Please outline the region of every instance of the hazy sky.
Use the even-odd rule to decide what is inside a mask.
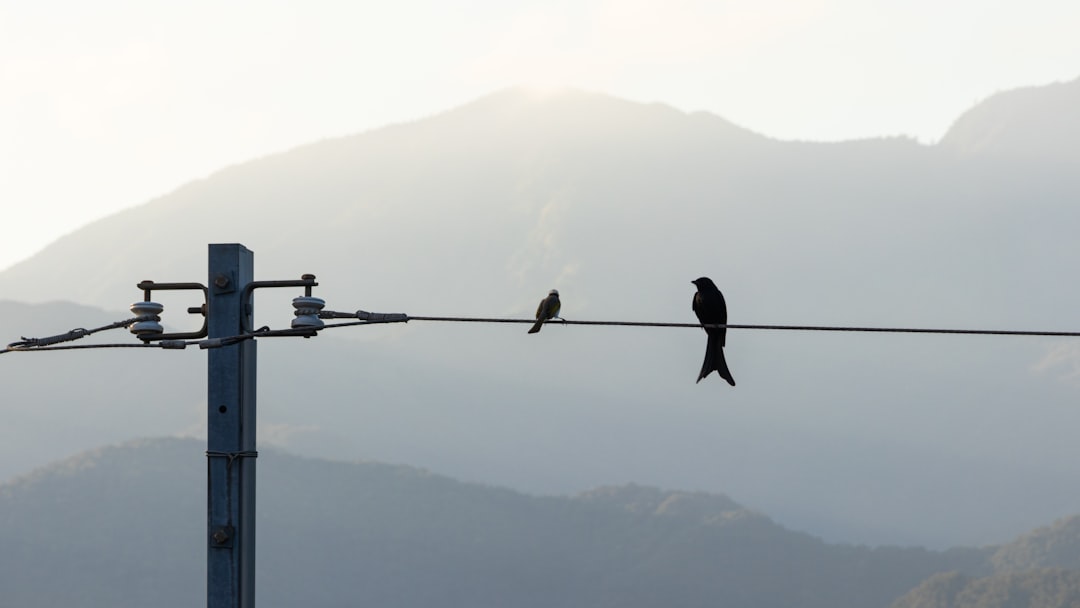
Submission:
[[[29,256],[57,238],[103,216],[146,201],[225,166],[309,142],[427,116],[514,84],[571,85],[640,101],[660,101],[688,111],[706,110],[761,133],[784,139],[832,140],[903,133],[928,143],[936,141],[960,113],[996,91],[1080,77],[1080,3],[1075,0],[909,0],[902,2],[875,0],[576,0],[443,2],[438,0],[362,1],[161,2],[150,0],[42,1],[0,0],[0,270]]]

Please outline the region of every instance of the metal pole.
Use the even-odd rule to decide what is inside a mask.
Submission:
[[[207,502],[208,542],[207,569],[207,608],[254,608],[255,541],[256,407],[256,340],[244,340],[234,344],[208,350],[208,481]],[[207,318],[209,339],[241,335],[251,324],[251,309],[245,297],[251,295],[243,288],[253,281],[253,252],[238,244],[210,244],[209,249],[209,280]]]

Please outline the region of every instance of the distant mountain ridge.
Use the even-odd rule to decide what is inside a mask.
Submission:
[[[409,467],[306,459],[266,449],[258,460],[257,598],[259,606],[360,605],[430,606],[435,597],[440,605],[591,606],[739,606],[831,608],[884,606],[937,570],[977,568],[984,553],[977,551],[928,552],[922,550],[833,546],[786,529],[722,496],[671,492],[634,485],[599,489],[574,498],[532,497],[493,487],[465,484]],[[201,441],[156,438],[95,450],[52,465],[0,487],[0,602],[25,608],[73,603],[89,608],[123,605],[188,606],[201,602],[204,593],[205,471]]]
[[[117,295],[131,291],[132,280],[115,272],[123,267],[133,276],[175,271],[200,272],[201,246],[209,242],[248,242],[277,265],[296,250],[327,248],[327,239],[313,240],[296,226],[309,222],[321,232],[339,222],[343,229],[361,220],[360,209],[381,206],[380,197],[402,195],[401,187],[381,183],[385,166],[398,176],[405,167],[428,180],[450,180],[437,191],[443,196],[456,192],[452,184],[479,177],[478,167],[446,146],[455,142],[467,142],[467,154],[484,162],[482,175],[498,183],[507,177],[533,180],[557,168],[564,171],[584,161],[547,154],[568,144],[588,152],[594,164],[633,152],[643,145],[684,156],[690,153],[747,168],[767,159],[782,159],[814,149],[824,159],[853,147],[904,147],[909,158],[924,148],[905,138],[886,138],[828,144],[771,140],[704,111],[688,115],[662,104],[640,104],[569,88],[543,95],[515,87],[422,120],[310,144],[229,167],[150,202],[103,219],[65,237],[29,259],[0,273],[0,294],[27,302],[63,299],[114,308]],[[1054,159],[1070,165],[1080,161],[1080,116],[1073,110],[1080,101],[1080,78],[1071,82],[1005,92],[989,98],[961,116],[936,147],[965,157]],[[308,202],[328,177],[339,191],[319,202]],[[290,234],[292,239],[268,238],[267,230]],[[354,192],[361,200],[340,197],[342,187]],[[34,276],[52,276],[48,282],[33,281]],[[507,183],[511,191],[528,185]],[[83,263],[69,264],[77,255]],[[375,183],[366,174],[380,177]]]
[[[893,604],[893,608],[1066,608],[1080,604],[1080,515],[1074,515],[1029,532],[1002,546],[992,549],[988,562],[992,569],[992,574],[979,577],[954,572],[942,573],[931,577]]]
[[[503,205],[537,187],[539,197],[553,196],[544,177],[575,178],[554,173],[583,171],[588,164],[632,154],[640,157],[642,148],[678,144],[689,135],[696,145],[739,156],[772,142],[717,117],[705,114],[687,115],[661,104],[644,105],[568,88],[555,95],[537,96],[522,87],[502,91],[426,119],[313,143],[222,169],[204,180],[195,180],[162,197],[98,221],[57,241],[35,256],[0,273],[0,294],[27,302],[66,300],[112,308],[132,290],[131,276],[204,273],[205,244],[212,242],[244,242],[259,253],[260,266],[299,268],[314,262],[295,257],[296,251],[320,251],[320,266],[340,273],[342,261],[358,255],[357,246],[392,256],[410,255],[412,242],[386,238],[400,230],[414,229],[418,238],[435,228],[413,220],[412,214],[448,213],[451,219],[438,228],[462,231],[484,216],[513,231],[483,245],[515,247],[510,238],[520,238],[533,219]],[[435,231],[428,246],[444,250],[461,246]],[[49,268],[50,282],[32,280],[42,268]],[[374,219],[388,224],[393,230],[373,229]]]
[[[1001,574],[983,578],[971,578],[955,572],[936,575],[893,604],[891,608],[1070,608],[1080,603],[1080,572],[1057,569],[1043,569],[1026,572]]]
[[[266,448],[260,456],[258,496],[258,603],[262,606],[289,606],[316,598],[319,606],[391,602],[402,607],[431,605],[432,597],[449,606],[477,605],[478,601],[529,606],[690,606],[717,605],[764,606],[933,608],[1069,608],[1080,598],[1077,516],[1034,531],[1004,546],[934,552],[921,550],[830,545],[803,534],[790,532],[722,495],[665,491],[633,484],[598,488],[571,498],[533,497],[494,487],[459,482],[418,469],[371,462],[346,463],[303,458]],[[121,605],[183,606],[200,603],[204,595],[205,468],[200,440],[150,439],[91,450],[0,485],[0,599],[4,604],[29,608],[73,603],[90,608]]]
[[[1074,515],[1057,521],[1050,525],[1041,527],[1026,534],[998,550],[991,558],[996,572],[1006,573],[1051,568],[1074,570],[1080,571],[1080,515]]]
[[[939,143],[940,148],[965,157],[984,157],[1017,161],[1058,162],[1075,167],[1080,164],[1080,100],[1080,78],[1071,81],[1055,83],[1041,87],[1028,87],[1000,93],[990,97],[959,117]]]

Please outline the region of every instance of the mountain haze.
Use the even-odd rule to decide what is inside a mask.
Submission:
[[[71,234],[0,275],[0,300],[17,313],[0,318],[0,329],[14,341],[43,303],[65,300],[97,308],[48,309],[42,335],[124,318],[140,280],[206,282],[206,243],[239,241],[254,250],[257,279],[281,279],[316,273],[328,309],[403,312],[415,315],[530,317],[548,288],[559,288],[567,320],[693,322],[690,280],[710,275],[727,296],[730,323],[1059,330],[1075,328],[1080,289],[1067,272],[1080,264],[1076,119],[1075,82],[992,97],[965,114],[938,146],[895,137],[828,144],[771,140],[715,116],[573,90],[544,95],[525,89],[506,90],[430,118],[312,144],[238,164]],[[944,546],[996,544],[1078,510],[1080,491],[1071,480],[1080,451],[1074,370],[1080,351],[1067,339],[730,330],[726,355],[739,386],[693,382],[706,345],[700,329],[556,326],[530,337],[517,325],[412,323],[326,332],[315,340],[260,340],[260,438],[310,456],[378,459],[535,494],[568,494],[624,482],[732,495],[790,527],[834,541]],[[138,436],[200,433],[205,420],[204,353],[127,350],[2,355],[0,380],[7,389],[7,477],[45,463],[34,449],[59,427],[69,439],[62,454]],[[256,325],[287,326],[297,290],[260,290],[255,305]],[[160,294],[173,327],[199,325],[184,310],[199,303],[181,294]],[[133,341],[121,330],[99,339]]]
[[[785,529],[723,496],[671,491],[632,485],[602,488],[570,498],[538,498],[498,488],[462,483],[410,467],[306,459],[267,449],[258,458],[256,597],[259,606],[478,606],[740,606],[830,608],[885,606],[934,572],[953,568],[978,573],[986,552],[967,550],[941,553],[910,549],[835,546]],[[89,608],[124,605],[189,606],[205,601],[205,445],[191,440],[155,439],[95,450],[54,464],[0,487],[0,603],[26,608],[75,604]]]
[[[1074,515],[1029,532],[1000,547],[988,549],[990,575],[980,577],[955,571],[938,574],[929,578],[896,602],[892,608],[1064,608],[1080,604],[1080,516]]]
[[[997,550],[991,558],[996,572],[1013,573],[1042,569],[1064,569],[1080,571],[1080,516],[1073,515],[1027,533]]]
[[[936,575],[893,604],[892,608],[1067,608],[1080,604],[1080,572],[1049,569],[1021,573],[1003,574],[982,578],[971,578],[955,572]]]
[[[1080,106],[1080,78],[1074,81],[1039,87],[1031,87],[1005,92],[988,99],[960,117],[939,143],[943,149],[968,157],[987,157],[1003,159],[1011,162],[1060,163],[1076,167],[1080,160],[1080,114],[1075,109]]]

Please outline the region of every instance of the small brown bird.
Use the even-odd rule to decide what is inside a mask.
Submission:
[[[692,308],[702,325],[727,325],[727,313],[726,304],[723,296],[712,280],[706,277],[702,277],[691,282],[699,289],[693,298]],[[707,349],[701,370],[697,382],[704,378],[714,370],[732,386],[735,386],[735,382],[727,366],[723,350],[726,339],[726,327],[719,328],[713,327],[703,327],[707,334]]]
[[[561,304],[558,291],[552,288],[547,296],[539,304],[536,313],[536,322],[528,332],[530,334],[539,332],[543,323],[558,316],[561,308]]]

